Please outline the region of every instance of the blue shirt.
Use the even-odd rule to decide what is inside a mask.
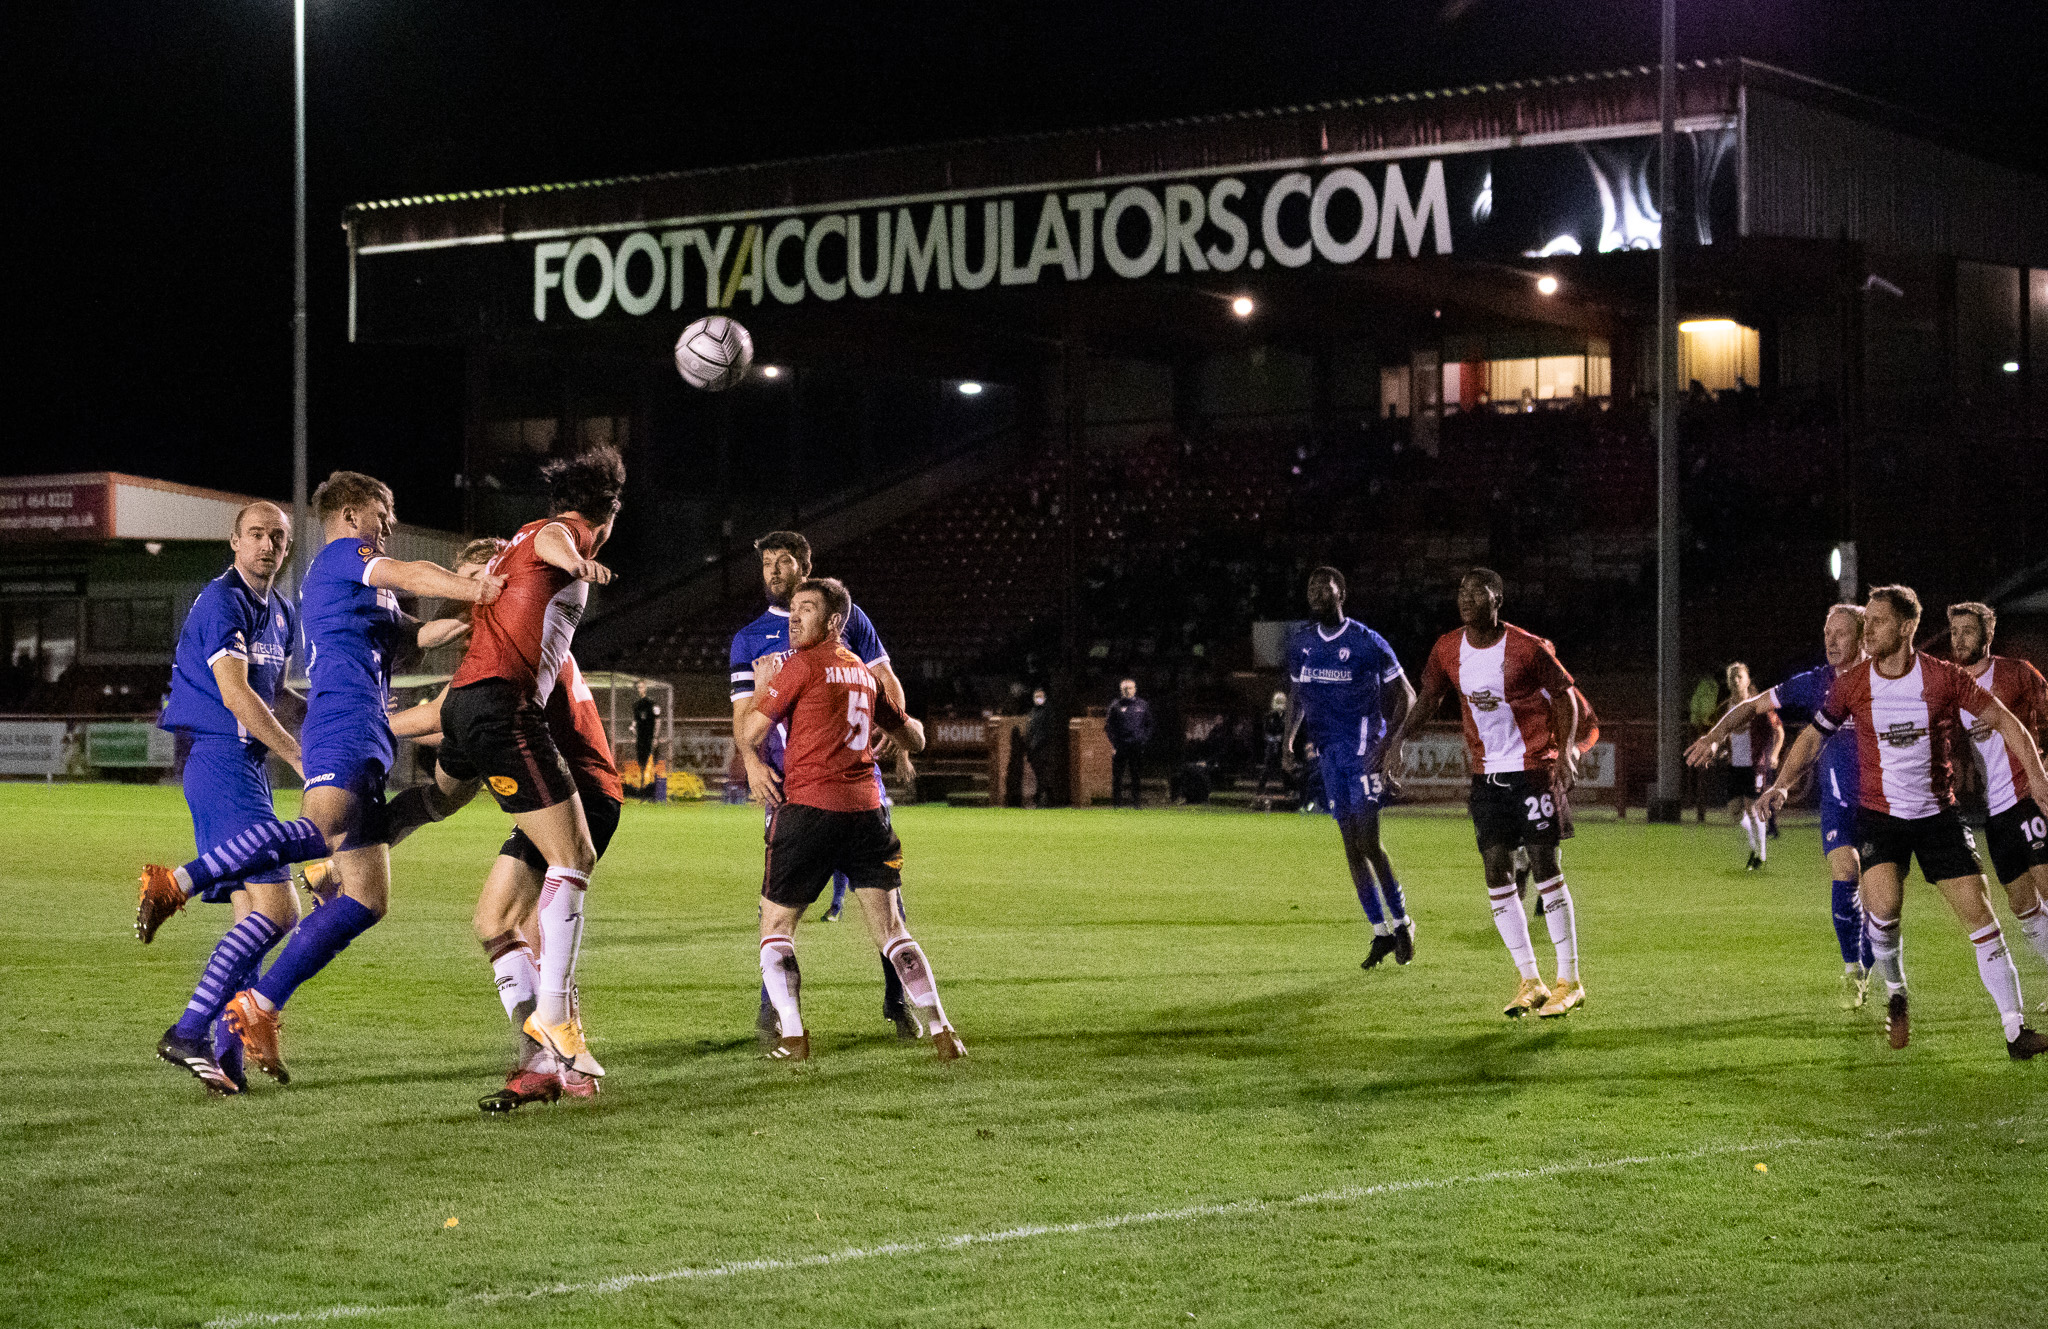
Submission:
[[[273,707],[297,630],[297,612],[282,593],[257,594],[235,567],[230,567],[202,590],[185,619],[174,654],[170,694],[159,721],[159,727],[200,736],[234,738],[260,748],[224,703],[212,665],[223,657],[245,660],[251,689],[265,705]]]
[[[372,566],[386,557],[356,537],[344,537],[328,543],[314,559],[301,588],[301,611],[310,684],[309,712],[327,703],[367,707],[381,718],[385,710],[391,658],[403,621],[395,592],[370,586],[366,580]]]
[[[1825,737],[1820,753],[1818,775],[1822,796],[1845,807],[1857,807],[1859,792],[1859,764],[1852,727],[1846,725]],[[1828,696],[1837,673],[1833,665],[1823,664],[1817,667],[1793,676],[1773,688],[1769,695],[1778,708],[1804,712],[1810,717],[1819,711]]]
[[[754,661],[765,655],[789,652],[789,610],[770,605],[761,616],[735,634],[730,647],[730,699],[736,702],[754,695]],[[870,620],[857,604],[852,606],[842,635],[846,646],[871,667],[889,658]],[[780,773],[786,736],[785,725],[774,725],[762,746],[768,765]]]
[[[1386,735],[1386,723],[1381,710],[1382,686],[1404,676],[1402,667],[1382,636],[1355,620],[1346,618],[1333,635],[1313,621],[1296,631],[1290,643],[1288,672],[1310,738],[1323,756],[1368,756]]]

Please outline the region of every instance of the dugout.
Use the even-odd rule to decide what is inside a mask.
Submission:
[[[602,440],[628,448],[633,512],[611,557],[639,583],[601,596],[584,634],[595,665],[626,657],[643,670],[717,669],[712,646],[662,635],[752,587],[751,534],[800,523],[821,546],[856,542],[944,499],[1037,482],[1007,462],[1046,444],[1114,459],[1166,431],[1183,447],[1213,439],[1324,456],[1368,435],[1439,467],[1374,522],[1404,541],[1403,582],[1490,558],[1581,653],[1632,632],[1651,541],[1652,469],[1638,407],[1653,386],[1657,247],[1677,251],[1681,385],[1690,389],[1688,465],[1732,481],[1699,499],[1704,602],[1686,646],[1709,669],[1727,637],[1763,663],[1790,662],[1832,588],[1802,571],[1836,540],[1856,539],[1872,578],[1907,577],[1959,598],[2046,553],[2028,515],[2048,505],[2039,449],[2048,415],[2048,184],[1926,118],[1757,62],[1724,59],[1680,68],[1674,216],[1657,215],[1657,71],[1639,67],[1103,128],[733,167],[369,201],[346,210],[352,340],[453,347],[465,363],[464,481],[471,529],[505,532],[539,511],[531,474],[548,454]],[[1089,556],[1072,479],[1055,479],[1046,505],[1077,549],[1006,582],[1023,601],[1043,582],[1061,586],[1017,621],[1062,618],[1064,659],[1092,658],[1077,585]],[[758,371],[725,395],[689,391],[668,363],[680,327],[709,311],[731,311],[754,332]],[[1578,493],[1569,540],[1551,549],[1515,533],[1544,515],[1486,511],[1530,466],[1567,477]],[[1885,536],[1888,519],[1951,505],[2010,538],[1959,532],[1932,553]],[[1780,569],[1801,588],[1778,623],[1724,579],[1722,562]],[[1592,423],[1475,428],[1473,420],[1574,414]],[[1325,465],[1317,484],[1367,486],[1372,477]],[[968,557],[993,537],[971,532],[936,557]],[[1580,628],[1571,615],[1596,601],[1614,608]],[[1438,516],[1430,504],[1469,505],[1477,517]],[[1018,627],[992,602],[990,635]],[[1954,466],[1960,438],[1981,466]]]

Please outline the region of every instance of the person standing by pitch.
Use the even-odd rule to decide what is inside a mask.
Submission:
[[[1131,805],[1134,810],[1141,807],[1142,772],[1145,750],[1152,736],[1152,720],[1148,703],[1137,695],[1137,685],[1134,679],[1126,678],[1120,682],[1118,697],[1111,702],[1105,722],[1105,731],[1113,749],[1112,772],[1112,807],[1120,806],[1121,792],[1126,777],[1130,786]]]

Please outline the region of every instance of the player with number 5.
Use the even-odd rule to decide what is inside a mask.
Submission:
[[[1442,636],[1431,651],[1416,704],[1380,752],[1382,768],[1408,734],[1433,717],[1447,693],[1457,692],[1471,778],[1470,805],[1494,921],[1521,976],[1518,991],[1503,1013],[1512,1019],[1533,1011],[1548,1019],[1565,1015],[1586,1001],[1579,974],[1574,905],[1561,867],[1560,842],[1571,834],[1567,794],[1576,779],[1578,712],[1571,678],[1546,640],[1500,619],[1505,583],[1491,568],[1472,568],[1461,578],[1456,596],[1462,627]],[[1556,958],[1556,982],[1543,983],[1516,887],[1513,862],[1516,848],[1526,848]]]
[[[794,650],[766,679],[755,673],[755,704],[741,716],[738,738],[744,752],[756,750],[778,724],[788,724],[782,787],[766,791],[771,808],[760,913],[760,965],[765,989],[774,1008],[777,1039],[767,1056],[788,1061],[808,1060],[811,1048],[800,1010],[800,977],[793,940],[798,921],[836,872],[847,876],[878,949],[898,976],[911,1017],[943,1061],[964,1056],[965,1048],[944,1012],[927,959],[905,925],[899,898],[903,852],[882,803],[873,750],[883,733],[913,755],[925,746],[922,725],[902,712],[880,688],[870,667],[845,646],[842,634],[853,609],[849,591],[834,578],[812,578],[799,583],[789,601],[789,641]]]

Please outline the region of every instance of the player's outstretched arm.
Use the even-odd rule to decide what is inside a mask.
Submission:
[[[609,584],[613,578],[612,570],[592,559],[586,559],[577,551],[565,527],[553,524],[543,528],[534,539],[534,553],[543,561],[567,573],[579,580],[600,585]]]
[[[231,655],[221,655],[211,665],[224,705],[250,735],[284,760],[304,778],[299,744],[249,684],[247,660]]]
[[[1768,701],[1772,694],[1767,691],[1730,707],[1708,731],[1690,745],[1684,754],[1686,762],[1691,766],[1703,768],[1712,764],[1721,744],[1739,725],[1747,723],[1756,711],[1769,708]]]
[[[489,604],[494,603],[507,580],[502,576],[486,575],[473,579],[459,576],[446,568],[427,560],[404,561],[388,558],[380,558],[371,564],[365,576],[365,584],[424,597],[457,600],[470,603]]]
[[[1756,816],[1761,820],[1767,820],[1781,809],[1789,797],[1789,793],[1817,756],[1825,737],[1817,726],[1809,725],[1793,744],[1773,783],[1758,797]]]

